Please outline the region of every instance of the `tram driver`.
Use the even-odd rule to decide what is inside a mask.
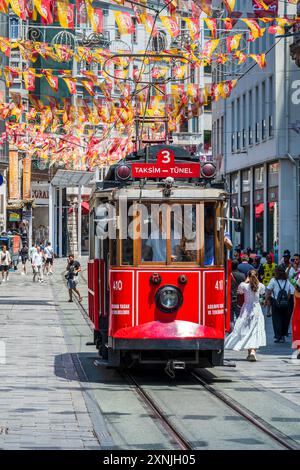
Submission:
[[[143,249],[143,261],[162,262],[166,262],[166,228],[164,223],[163,225],[162,213],[159,214],[159,226],[152,221],[151,228],[151,232],[149,238],[144,242]],[[182,254],[181,243],[181,238],[179,234],[174,233],[173,227],[171,230],[171,257],[172,261],[176,261],[180,258]]]

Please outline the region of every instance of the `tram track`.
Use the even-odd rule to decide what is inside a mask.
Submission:
[[[171,441],[173,441],[178,445],[180,450],[193,450],[193,448],[190,444],[185,438],[182,433],[178,431],[176,427],[173,425],[164,412],[161,408],[137,381],[132,374],[123,372],[122,374],[127,381],[131,384],[138,395],[150,411],[154,420],[157,420],[169,436]]]
[[[270,437],[284,448],[287,450],[300,450],[300,446],[297,442],[268,423],[262,418],[258,416],[232,398],[227,395],[214,387],[202,376],[197,372],[192,371],[191,375],[197,382],[201,384],[204,389],[212,395],[217,398],[225,404],[235,412],[262,432]]]

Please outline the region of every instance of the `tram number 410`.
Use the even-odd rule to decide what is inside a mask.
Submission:
[[[123,287],[123,282],[120,280],[115,280],[117,281],[113,281],[113,283],[112,287],[114,291],[122,291]]]
[[[222,291],[224,287],[223,280],[218,280],[217,282],[216,280],[215,289],[218,290]]]

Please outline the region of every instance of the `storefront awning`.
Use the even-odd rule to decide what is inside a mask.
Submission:
[[[84,200],[81,204],[82,212],[83,215],[85,215],[89,213],[89,203],[85,201]],[[68,213],[72,213],[74,209],[72,206],[70,209],[69,207]]]
[[[89,186],[94,178],[94,172],[81,171],[65,170],[60,169],[56,173],[54,177],[52,178],[51,183],[53,186],[62,187],[68,187]]]

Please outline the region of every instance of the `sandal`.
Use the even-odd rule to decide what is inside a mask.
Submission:
[[[252,362],[256,362],[257,360],[256,355],[255,353],[251,353],[249,356],[249,361]]]
[[[84,300],[83,299],[81,296],[78,300],[79,304],[80,303]]]

